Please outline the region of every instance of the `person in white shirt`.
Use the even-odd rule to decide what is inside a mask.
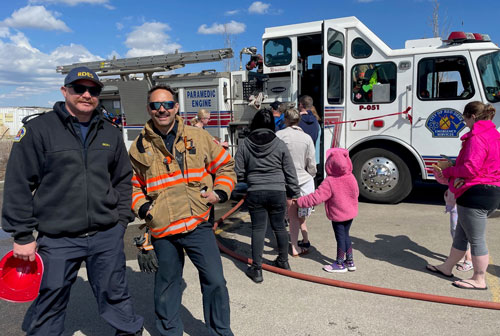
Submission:
[[[296,171],[301,194],[303,196],[314,192],[314,177],[317,171],[316,167],[315,152],[314,144],[310,136],[306,133],[298,126],[301,117],[299,111],[294,108],[290,108],[285,111],[285,120],[286,128],[275,133],[280,139],[284,141],[288,148],[292,158]],[[306,219],[311,213],[311,208],[298,208],[296,203],[288,202],[288,210],[290,234],[290,239],[292,247],[292,256],[297,257],[307,253],[310,245],[306,223]],[[298,241],[299,228],[303,239]]]

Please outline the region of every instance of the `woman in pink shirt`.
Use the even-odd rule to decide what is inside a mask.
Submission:
[[[467,248],[467,243],[470,243],[474,273],[470,279],[454,281],[453,285],[457,288],[487,290],[485,275],[489,260],[485,234],[487,217],[500,206],[500,134],[492,120],[495,115],[495,108],[491,105],[486,105],[478,101],[466,104],[463,114],[465,123],[470,131],[461,137],[462,147],[454,165],[446,161],[440,161],[437,173],[443,177],[449,179],[449,189],[456,197],[458,216],[458,223],[449,257],[442,265],[427,265],[428,270],[450,277],[454,266],[464,255]]]

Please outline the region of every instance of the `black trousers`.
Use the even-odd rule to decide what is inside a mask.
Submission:
[[[71,288],[76,279],[81,263],[85,261],[89,283],[97,300],[98,308],[100,316],[116,329],[118,335],[133,334],[143,327],[143,318],[134,313],[132,303],[128,290],[123,239],[126,228],[119,224],[105,231],[100,231],[91,236],[74,238],[64,237],[53,238],[40,234],[37,240],[38,251],[44,263],[44,273],[40,289],[40,293],[27,312],[23,326],[28,335],[62,335],[64,328],[64,321]]]
[[[161,335],[168,335],[183,336],[183,324],[179,314],[182,298],[182,279],[185,260],[184,250],[198,271],[203,299],[203,307],[205,323],[207,328],[207,335],[221,335],[232,336],[233,334],[230,328],[230,313],[229,296],[224,276],[220,254],[216,242],[211,223],[204,222],[191,232],[153,240],[153,244],[159,263],[159,268],[155,277],[155,283],[154,296],[157,319],[156,325]]]
[[[252,232],[251,242],[253,265],[261,268],[264,243],[268,220],[276,237],[278,247],[279,259],[282,261],[288,261],[288,234],[286,229],[284,220],[287,207],[286,202],[286,195],[285,191],[261,190],[248,192],[246,200],[251,218]]]

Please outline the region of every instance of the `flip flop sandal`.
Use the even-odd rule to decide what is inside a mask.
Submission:
[[[297,254],[293,254],[292,257],[296,258],[309,253],[309,249],[305,248],[301,248],[301,252],[300,252]]]
[[[426,269],[434,273],[436,273],[446,277],[454,277],[454,275],[452,274],[446,274],[436,267],[436,266],[429,264],[426,267]]]
[[[298,246],[304,248],[308,249],[308,247],[309,249],[311,245],[310,241],[306,243],[303,242],[303,240],[299,240],[298,242]]]
[[[471,261],[464,261],[456,266],[456,270],[464,272],[469,271],[473,269],[473,266]]]

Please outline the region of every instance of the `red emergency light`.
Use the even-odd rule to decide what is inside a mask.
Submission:
[[[477,33],[473,33],[474,37],[477,41],[483,41],[483,37],[482,34]]]
[[[447,40],[443,41],[452,44],[470,43],[473,42],[487,42],[491,41],[489,35],[485,34],[473,33],[469,33],[457,31],[455,31],[450,34]]]

